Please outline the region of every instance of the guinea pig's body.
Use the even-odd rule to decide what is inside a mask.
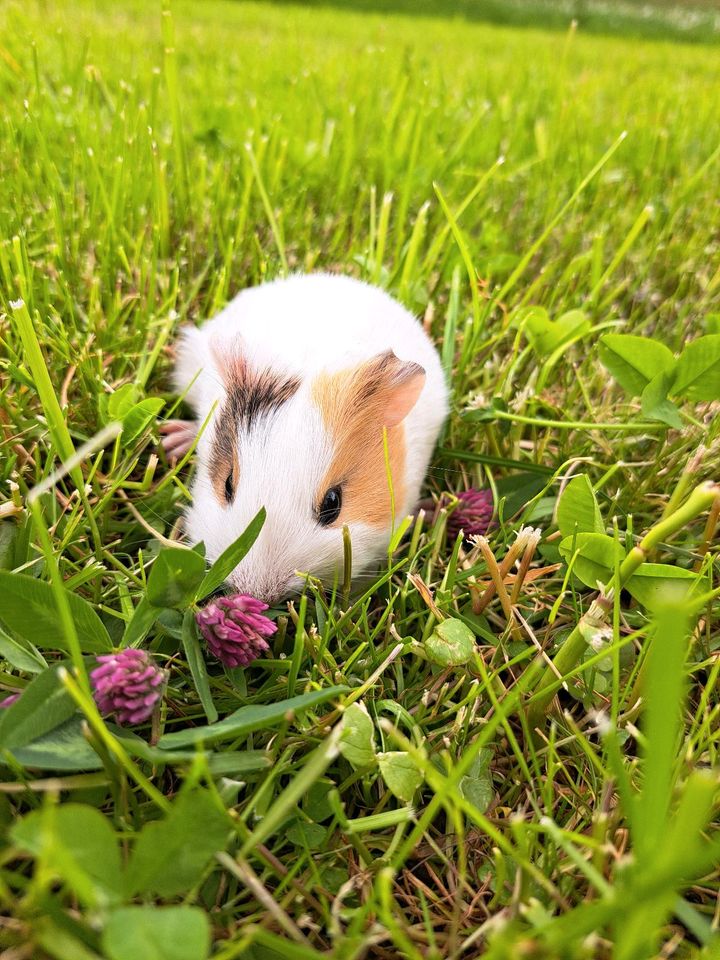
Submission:
[[[382,290],[348,277],[313,274],[295,276],[242,291],[221,313],[200,328],[185,328],[180,339],[175,380],[197,417],[192,426],[169,423],[165,429],[165,448],[174,456],[188,448],[199,426],[211,417],[198,442],[192,505],[186,515],[186,533],[191,542],[204,541],[211,562],[238,537],[263,505],[267,519],[255,545],[229,578],[233,588],[271,602],[303,587],[303,572],[329,581],[343,570],[342,527],[349,526],[353,551],[353,573],[363,572],[385,553],[394,527],[415,507],[433,448],[447,412],[447,390],[438,354],[416,318]]]

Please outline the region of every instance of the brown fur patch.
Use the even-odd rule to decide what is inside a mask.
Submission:
[[[315,497],[317,510],[326,491],[332,486],[343,485],[343,505],[340,515],[333,525],[339,527],[347,523],[360,522],[383,528],[390,524],[392,513],[391,499],[387,476],[382,428],[387,427],[388,456],[396,509],[404,502],[405,436],[402,420],[412,407],[424,383],[424,370],[418,364],[401,361],[389,351],[355,368],[318,376],[312,387],[312,397],[335,444],[335,455]]]
[[[230,502],[226,495],[226,482],[229,475],[232,470],[232,488],[234,497],[239,477],[239,462],[237,446],[237,421],[232,418],[223,405],[218,414],[216,427],[211,449],[209,467],[209,471],[216,498],[221,505],[226,506]]]
[[[240,468],[237,448],[238,430],[241,426],[249,430],[255,421],[276,411],[295,394],[300,385],[300,380],[292,376],[284,376],[268,368],[257,371],[251,369],[241,356],[235,355],[220,359],[217,352],[215,358],[224,379],[228,395],[217,415],[215,433],[211,449],[209,469],[216,497],[223,506],[229,502],[226,493],[226,481],[232,469],[232,497],[234,497],[239,479]]]

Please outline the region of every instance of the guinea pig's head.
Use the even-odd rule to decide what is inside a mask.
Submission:
[[[228,578],[231,589],[271,602],[301,591],[307,573],[328,582],[343,576],[343,526],[350,528],[354,573],[361,573],[386,550],[393,525],[393,504],[397,520],[402,519],[417,491],[407,490],[404,419],[416,403],[425,382],[425,371],[417,363],[399,360],[390,350],[353,367],[305,378],[247,361],[240,353],[216,361],[225,388],[198,446],[198,468],[186,525],[189,539],[205,542],[208,559],[213,561],[238,538],[262,506],[266,511],[266,521],[254,545]]]

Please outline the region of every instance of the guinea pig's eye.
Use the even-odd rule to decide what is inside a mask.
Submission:
[[[317,517],[319,523],[324,526],[332,524],[338,517],[341,511],[342,505],[342,490],[341,486],[334,486],[327,491],[324,496],[319,509]]]
[[[233,470],[232,467],[225,481],[224,490],[225,497],[227,502],[230,503],[234,496],[234,481]]]

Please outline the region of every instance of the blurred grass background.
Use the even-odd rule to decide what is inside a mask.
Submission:
[[[564,29],[574,20],[582,31],[657,39],[686,40],[700,42],[716,42],[720,36],[720,10],[715,0],[603,0],[299,0],[303,6],[319,7],[328,6],[335,9],[385,13],[401,13],[414,16],[453,17],[502,25]],[[284,0],[265,0],[280,3]]]

